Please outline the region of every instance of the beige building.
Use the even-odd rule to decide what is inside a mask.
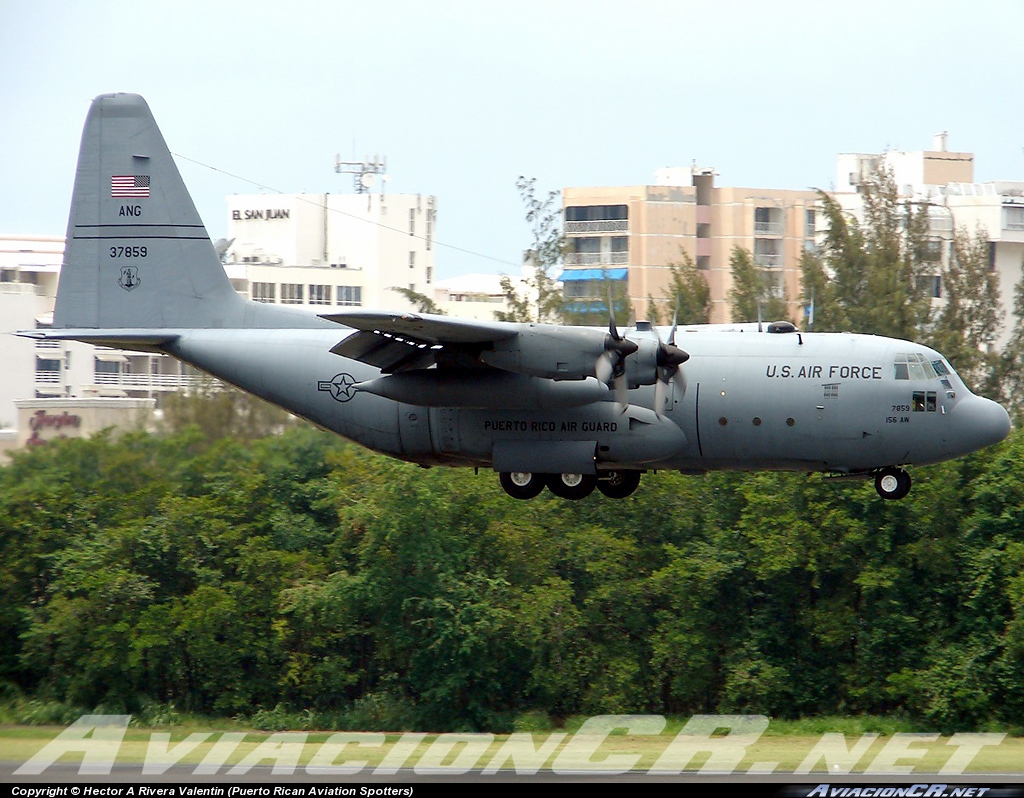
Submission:
[[[609,280],[625,285],[630,299],[639,316],[650,315],[649,297],[662,305],[663,315],[671,313],[671,302],[663,296],[671,281],[671,267],[687,253],[710,284],[712,303],[711,322],[751,321],[731,318],[729,296],[732,285],[730,257],[734,247],[748,249],[774,292],[788,301],[792,319],[801,318],[799,258],[805,247],[813,246],[817,228],[818,198],[814,191],[715,187],[713,169],[660,169],[653,185],[594,188],[564,188],[564,230],[569,246],[562,278],[567,299],[576,300],[578,311],[591,307],[603,315]]]

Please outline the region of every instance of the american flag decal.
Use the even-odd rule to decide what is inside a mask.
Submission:
[[[150,175],[116,175],[111,177],[111,198],[148,198],[150,194]]]

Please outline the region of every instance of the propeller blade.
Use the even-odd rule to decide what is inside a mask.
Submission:
[[[689,354],[675,345],[675,337],[678,324],[678,306],[677,306],[670,331],[666,342],[659,341],[656,358],[657,376],[655,391],[654,408],[657,415],[661,415],[668,396],[668,389],[671,382],[677,378],[682,380],[680,396],[685,395],[685,378],[679,367],[689,359]]]
[[[595,366],[595,375],[600,382],[608,384],[613,377],[614,367],[612,360],[613,356],[610,351],[606,351],[598,357]]]
[[[677,369],[676,373],[673,378],[679,386],[680,390],[679,398],[682,399],[685,395],[687,388],[687,383],[685,371],[681,369]]]
[[[672,326],[666,343],[671,346],[675,346],[675,336],[677,328],[678,314],[678,303],[674,312]]]
[[[627,392],[628,386],[624,374],[615,378],[614,383],[614,388],[617,402],[624,413],[629,405]]]
[[[668,384],[659,378],[656,383],[655,388],[655,392],[654,407],[656,415],[661,416],[663,412],[668,391]]]

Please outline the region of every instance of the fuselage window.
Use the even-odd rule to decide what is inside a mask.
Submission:
[[[898,353],[894,359],[895,378],[901,380],[927,380],[936,378],[937,373],[948,373],[948,370],[941,371],[921,353]],[[938,360],[939,365],[945,370],[944,365]]]
[[[914,412],[937,412],[937,392],[931,391],[916,391],[912,393],[912,408]]]

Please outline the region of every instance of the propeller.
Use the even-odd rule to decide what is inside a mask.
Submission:
[[[628,405],[627,388],[625,373],[625,358],[639,350],[638,345],[620,335],[615,322],[613,309],[609,301],[609,329],[604,341],[604,352],[599,356],[595,365],[595,375],[602,382],[614,388],[617,402],[624,411]]]
[[[679,367],[689,359],[689,354],[675,345],[675,336],[677,328],[678,306],[673,316],[673,323],[666,342],[659,341],[656,358],[656,368],[657,378],[655,386],[655,400],[654,405],[656,414],[660,416],[666,400],[669,384],[678,376],[681,380],[681,391],[685,395],[686,386],[685,375]]]

